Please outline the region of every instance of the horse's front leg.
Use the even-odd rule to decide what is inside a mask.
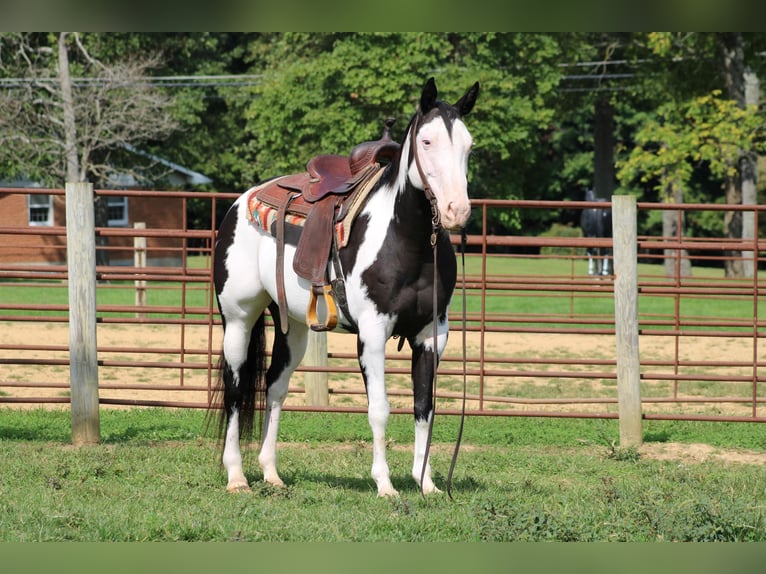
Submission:
[[[373,461],[371,474],[376,483],[379,496],[397,496],[398,493],[391,483],[389,468],[386,459],[386,429],[390,411],[385,385],[385,343],[388,335],[382,329],[371,334],[369,329],[360,333],[357,341],[359,362],[368,398],[368,420],[373,434]]]
[[[426,458],[429,428],[433,414],[434,341],[433,336],[433,324],[429,324],[411,343],[412,351],[412,379],[414,398],[415,439],[412,475],[424,494],[440,491],[433,482],[431,474],[430,460]],[[437,364],[446,346],[448,337],[448,324],[446,318],[438,323],[436,347],[437,357]]]

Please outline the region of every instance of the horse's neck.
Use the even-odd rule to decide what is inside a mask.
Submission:
[[[416,188],[409,179],[409,173],[411,166],[410,153],[411,149],[410,135],[408,131],[399,154],[387,167],[388,172],[381,177],[379,189],[394,194],[392,220],[400,232],[412,237],[423,237],[430,241],[432,215],[430,205],[423,190]]]

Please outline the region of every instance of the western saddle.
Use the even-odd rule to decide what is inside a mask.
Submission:
[[[349,229],[365,198],[382,174],[382,163],[389,163],[399,151],[401,145],[391,139],[390,130],[395,120],[389,117],[385,122],[383,133],[379,140],[364,142],[355,146],[349,156],[333,155],[318,155],[307,163],[306,172],[286,176],[272,180],[253,192],[255,201],[277,212],[269,231],[277,241],[276,280],[281,329],[285,334],[288,329],[286,298],[284,281],[285,224],[287,219],[300,222],[300,232],[293,263],[294,272],[311,283],[310,302],[306,317],[307,323],[313,331],[326,331],[334,329],[337,324],[337,303],[346,311],[345,287],[341,276],[338,258],[338,228]],[[326,315],[323,322],[317,316],[317,296],[324,298]],[[336,268],[336,280],[329,281],[329,267],[332,263]]]

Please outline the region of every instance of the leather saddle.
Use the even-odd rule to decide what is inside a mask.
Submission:
[[[333,330],[337,324],[336,300],[341,307],[345,307],[345,289],[340,276],[330,283],[328,269],[337,256],[335,225],[346,217],[361,194],[366,194],[378,179],[382,163],[389,163],[399,151],[401,145],[391,139],[389,131],[395,120],[388,118],[381,139],[357,144],[348,156],[326,154],[314,157],[307,163],[306,171],[273,180],[256,192],[256,199],[274,208],[277,212],[275,223],[271,232],[277,242],[277,261],[276,278],[281,330],[286,334],[288,327],[284,273],[285,223],[288,216],[302,219],[293,265],[294,272],[311,283],[310,302],[307,312],[307,323],[313,331]],[[317,315],[317,296],[324,298],[326,316],[323,322]]]

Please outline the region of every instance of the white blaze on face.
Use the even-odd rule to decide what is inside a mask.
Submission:
[[[431,121],[422,125],[417,135],[417,152],[421,167],[432,191],[436,198],[443,227],[450,229],[462,228],[466,223],[470,215],[470,202],[467,190],[467,164],[473,141],[469,132],[461,120],[455,119],[450,135],[441,116],[437,115]],[[413,160],[409,175],[411,181],[423,185],[416,164]]]

